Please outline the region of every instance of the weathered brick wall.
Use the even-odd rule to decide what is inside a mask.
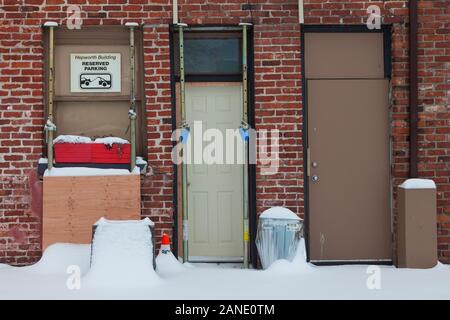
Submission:
[[[169,45],[169,24],[171,20],[171,4],[168,0],[0,0],[0,186],[0,262],[26,264],[36,260],[40,254],[41,185],[35,174],[36,161],[41,155],[43,116],[43,55],[41,23],[48,20],[55,20],[62,24],[66,24],[68,3],[81,5],[83,25],[111,25],[134,21],[144,25],[145,101],[147,116],[149,174],[142,178],[142,213],[156,222],[159,229],[171,232],[173,212],[173,168],[170,160],[171,108]],[[243,10],[244,0],[179,0],[180,20],[189,24],[236,24],[242,21],[254,23],[255,65],[255,112],[257,129],[279,128],[282,133],[280,171],[274,175],[264,175],[257,171],[257,212],[274,205],[285,205],[298,213],[303,214],[303,193],[300,37],[296,0],[279,0],[251,1],[253,10]],[[441,259],[450,257],[450,229],[449,144],[448,79],[448,1],[420,1],[420,71],[421,138],[420,176],[433,178],[438,182],[439,246]],[[305,23],[358,24],[365,23],[367,5],[376,4],[383,8],[384,23],[394,23],[393,31],[394,159],[394,176],[396,185],[408,175],[408,86],[407,14],[406,1],[388,1],[384,2],[305,0]]]
[[[15,7],[5,6],[0,9],[0,261],[15,264],[25,264],[35,261],[40,255],[40,216],[41,210],[39,193],[41,184],[38,180],[34,168],[41,154],[41,146],[43,119],[43,91],[42,87],[43,71],[41,33],[39,26],[25,23],[18,19],[20,14]]]
[[[433,179],[437,183],[438,252],[441,260],[450,263],[450,23],[450,1],[424,1],[419,3],[419,86],[419,105],[420,109],[419,134],[419,176]]]
[[[170,73],[169,28],[167,24],[149,25],[144,27],[144,74],[147,120],[147,129],[148,161],[151,171],[144,177],[142,185],[142,216],[147,216],[156,223],[156,227],[162,231],[156,234],[159,241],[163,231],[172,234],[173,211],[173,166],[171,158],[172,111],[171,96]]]

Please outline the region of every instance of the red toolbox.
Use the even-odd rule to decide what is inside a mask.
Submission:
[[[130,162],[130,150],[131,148],[129,143],[123,144],[114,143],[110,145],[101,143],[57,143],[54,145],[55,157],[56,163],[101,163],[122,164]]]
[[[131,148],[129,143],[123,144],[114,143],[113,145],[98,143],[92,143],[92,163],[106,163],[117,164],[130,163]]]
[[[56,163],[92,163],[92,143],[54,143],[54,151],[55,159]]]

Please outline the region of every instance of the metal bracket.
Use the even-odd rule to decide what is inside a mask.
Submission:
[[[137,114],[135,110],[131,109],[129,109],[128,114],[128,115],[131,120],[135,120],[137,118]]]

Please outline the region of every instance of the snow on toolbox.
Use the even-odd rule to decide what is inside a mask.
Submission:
[[[61,135],[54,139],[55,159],[56,163],[103,163],[124,164],[130,162],[130,143],[126,140],[116,137],[98,138],[93,141],[88,137],[69,135]]]

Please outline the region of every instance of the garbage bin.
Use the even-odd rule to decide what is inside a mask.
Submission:
[[[258,229],[256,239],[256,244],[263,269],[267,268],[275,261],[279,259],[285,259],[291,262],[294,258],[303,232],[303,220],[290,210],[283,207],[273,207],[263,212],[259,218]]]

